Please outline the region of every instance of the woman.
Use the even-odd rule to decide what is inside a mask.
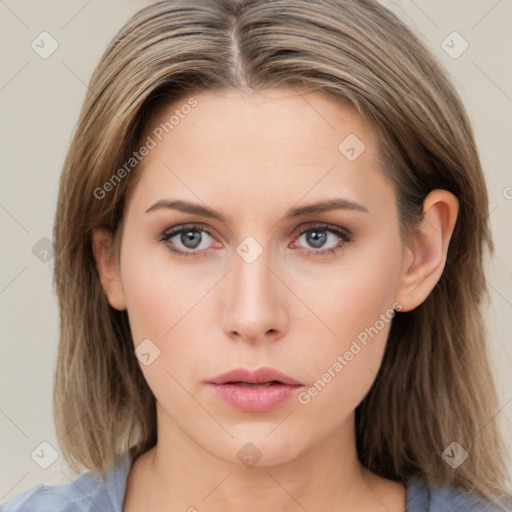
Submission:
[[[55,390],[55,417],[61,448],[72,468],[89,470],[68,485],[38,487],[6,502],[3,510],[101,511],[360,510],[510,510],[501,435],[492,419],[498,406],[488,363],[480,305],[486,288],[481,261],[492,243],[487,220],[488,198],[472,132],[465,110],[439,64],[397,18],[373,0],[285,1],[165,1],[146,7],[132,17],[110,44],[94,73],[63,171],[55,222],[55,282],[60,303],[61,335]]]

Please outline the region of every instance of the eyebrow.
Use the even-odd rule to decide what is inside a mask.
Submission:
[[[311,204],[299,207],[292,208],[285,214],[284,218],[289,219],[314,213],[319,213],[332,210],[341,209],[352,210],[364,212],[369,212],[366,207],[356,202],[340,198],[335,198],[331,199],[327,199]],[[177,210],[186,213],[194,214],[218,220],[225,223],[226,219],[221,213],[213,209],[186,201],[180,200],[161,199],[157,201],[146,210],[146,213],[163,208]]]

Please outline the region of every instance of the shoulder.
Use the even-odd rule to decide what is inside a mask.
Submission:
[[[96,512],[100,510],[104,512],[121,512],[129,466],[129,458],[126,454],[117,458],[116,462],[104,480],[92,472],[86,472],[67,484],[55,485],[39,485],[0,504],[0,512]]]
[[[501,501],[494,502],[486,501],[476,496],[467,490],[439,484],[433,483],[427,486],[420,480],[416,478],[411,478],[407,485],[407,512],[503,512],[512,511],[512,503],[507,504]]]

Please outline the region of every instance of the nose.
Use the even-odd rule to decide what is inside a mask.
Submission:
[[[227,285],[228,289],[222,288],[224,295],[223,319],[224,329],[228,336],[234,340],[244,340],[253,344],[260,344],[270,341],[275,341],[284,336],[288,328],[288,314],[286,289],[282,283],[276,276],[276,272],[267,252],[263,252],[256,260],[249,263],[241,257],[234,255],[234,269],[229,273]]]

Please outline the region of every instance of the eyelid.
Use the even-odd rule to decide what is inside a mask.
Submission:
[[[349,241],[353,241],[353,236],[350,230],[347,229],[340,226],[322,222],[309,222],[302,224],[298,227],[292,232],[291,236],[301,236],[304,232],[314,228],[324,229],[337,234],[343,235],[347,242]]]
[[[184,230],[189,229],[197,229],[206,233],[213,238],[215,238],[210,228],[198,222],[193,222],[195,223],[178,224],[172,227],[167,228],[155,237],[157,240],[161,241],[166,238],[174,236]]]

